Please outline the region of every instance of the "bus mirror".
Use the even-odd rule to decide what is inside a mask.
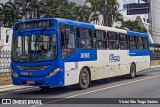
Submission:
[[[9,39],[9,35],[7,33],[6,38],[6,43],[8,43]]]

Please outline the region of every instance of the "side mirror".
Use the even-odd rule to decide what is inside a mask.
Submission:
[[[9,39],[9,35],[7,33],[6,38],[6,43],[8,43]]]

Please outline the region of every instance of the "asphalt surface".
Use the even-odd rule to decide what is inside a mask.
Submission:
[[[10,106],[15,107],[19,106],[34,107],[76,107],[74,106],[83,107],[133,107],[160,107],[160,104],[50,104],[51,103],[56,102],[60,102],[59,103],[67,98],[73,98],[73,99],[77,98],[81,99],[88,98],[98,98],[97,100],[101,99],[99,98],[104,98],[101,100],[106,100],[105,98],[113,98],[114,101],[114,98],[141,98],[160,98],[160,68],[155,68],[153,69],[145,70],[145,71],[138,73],[136,78],[134,79],[129,79],[123,76],[106,79],[95,81],[93,81],[91,86],[87,89],[83,90],[77,90],[71,87],[53,88],[46,90],[41,90],[40,88],[36,87],[28,89],[17,90],[0,93],[0,98],[50,98],[59,98],[58,100],[56,99],[49,99],[51,100],[44,102],[48,104],[40,105],[0,105],[1,106],[6,107]]]

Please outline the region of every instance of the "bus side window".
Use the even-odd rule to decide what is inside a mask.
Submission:
[[[91,49],[93,46],[92,34],[92,30],[91,29],[81,28],[77,28],[76,31],[77,31],[77,35],[78,47],[82,49]]]
[[[143,37],[137,37],[137,49],[139,50],[143,50],[144,49],[143,44]]]
[[[94,44],[96,49],[106,49],[107,47],[106,33],[105,31],[95,30],[94,33]]]
[[[130,47],[129,45],[130,48],[128,49],[135,50],[136,50],[136,36],[130,35],[129,36],[129,43]]]
[[[146,37],[142,38],[144,39],[143,44],[145,50],[148,50],[148,38]]]
[[[110,50],[118,50],[119,48],[119,38],[117,33],[113,32],[109,32],[107,33],[108,35],[108,46]]]
[[[127,35],[125,34],[119,34],[119,39],[120,49],[123,50],[127,50],[128,48],[128,42]]]
[[[74,28],[71,26],[67,25],[63,26],[65,25],[61,26],[60,31],[61,29],[61,44],[62,48],[61,46],[62,50],[62,59],[64,59],[68,57],[74,53],[76,49],[75,48],[75,41],[74,32]]]

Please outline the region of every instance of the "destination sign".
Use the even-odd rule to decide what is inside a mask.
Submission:
[[[32,28],[40,28],[49,27],[53,26],[53,20],[39,20],[37,21],[33,21],[21,23],[16,25],[15,30],[22,30]]]

